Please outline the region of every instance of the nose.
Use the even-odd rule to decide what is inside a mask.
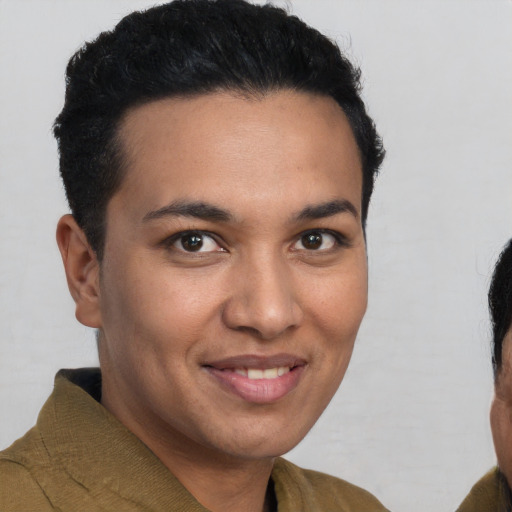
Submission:
[[[303,311],[297,297],[290,269],[285,262],[281,262],[278,257],[274,258],[267,257],[251,264],[240,265],[238,270],[232,277],[230,297],[223,307],[223,322],[231,329],[248,332],[264,340],[273,340],[285,332],[298,327],[303,321]]]

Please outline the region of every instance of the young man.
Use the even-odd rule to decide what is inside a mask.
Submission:
[[[57,375],[55,387],[34,428],[0,455],[0,510],[50,510],[301,511],[379,511],[384,509],[372,495],[339,479],[301,469],[280,458],[305,436],[327,405],[344,376],[367,302],[367,269],[364,227],[374,179],[383,157],[382,144],[359,96],[359,74],[328,39],[278,8],[254,6],[238,0],[189,0],[173,2],[125,17],[114,30],[85,45],[69,62],[65,105],[54,126],[61,157],[61,172],[72,214],[63,216],[57,227],[57,239],[79,322],[97,329],[100,369],[64,370]]]

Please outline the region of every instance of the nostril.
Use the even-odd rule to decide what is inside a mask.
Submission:
[[[253,327],[245,326],[240,326],[235,329],[239,331],[246,333],[252,336],[258,337],[262,337],[262,333],[257,329]]]

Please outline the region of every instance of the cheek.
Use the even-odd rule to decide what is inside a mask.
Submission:
[[[350,360],[359,327],[366,311],[367,303],[367,277],[366,264],[352,268],[352,272],[340,273],[332,276],[330,280],[322,286],[318,287],[311,296],[311,311],[313,311],[315,326],[320,330],[321,338],[315,345],[316,363],[324,370],[329,368],[330,379],[332,386],[332,393],[336,390],[344,375]]]
[[[180,339],[189,340],[199,334],[200,330],[214,318],[220,298],[216,296],[215,291],[218,287],[208,279],[208,286],[204,285],[206,277],[179,272],[171,272],[168,267],[149,264],[139,261],[138,264],[119,266],[104,276],[102,290],[102,311],[104,331],[112,333],[111,338],[139,341],[147,347],[149,341],[153,350],[159,345],[168,345],[171,338],[175,347]]]
[[[311,296],[311,304],[318,323],[322,324],[324,328],[330,330],[333,336],[340,336],[355,337],[367,307],[368,292],[367,287],[367,273],[365,264],[361,264],[348,272],[334,274],[325,282],[319,284],[314,290]]]
[[[490,417],[491,427],[494,444],[499,466],[505,475],[508,482],[512,483],[512,425],[511,416],[512,412],[507,404],[499,399],[495,398],[491,406]]]

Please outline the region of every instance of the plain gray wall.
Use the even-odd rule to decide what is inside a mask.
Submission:
[[[303,443],[289,457],[304,466],[335,474],[371,490],[394,512],[453,511],[475,480],[495,462],[488,422],[488,411],[492,390],[486,296],[491,268],[503,244],[512,234],[512,1],[458,0],[297,0],[286,3],[293,11],[335,39],[362,68],[365,79],[365,98],[387,146],[388,156],[378,181],[368,221],[370,303],[349,371],[330,407]],[[59,368],[97,364],[94,334],[74,320],[74,306],[68,294],[54,237],[56,221],[67,209],[58,175],[56,145],[51,134],[51,125],[63,103],[65,62],[84,41],[111,27],[128,11],[155,3],[143,0],[0,0],[0,323],[2,327],[0,355],[0,447],[6,446],[33,425],[40,407],[50,392],[54,374]]]

